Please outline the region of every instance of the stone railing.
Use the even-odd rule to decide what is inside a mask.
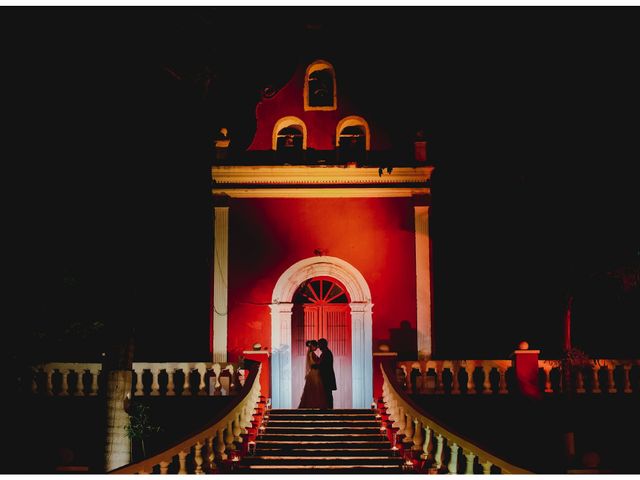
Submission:
[[[236,394],[244,383],[244,370],[238,368],[238,364],[224,363],[197,362],[156,363],[133,362],[133,381],[132,394],[136,396],[149,396],[231,395]],[[45,363],[34,368],[32,378],[32,392],[36,394],[59,396],[96,396],[103,387],[100,363]]]
[[[510,372],[511,360],[431,360],[427,361],[397,361],[397,379],[403,389],[411,393],[417,393],[426,394],[430,393],[471,394],[481,393],[486,394],[495,393],[504,394],[509,393],[507,386],[507,379]]]
[[[581,394],[590,393],[594,394],[607,393],[619,393],[628,394],[640,392],[640,359],[595,359],[591,361],[591,365],[575,369],[572,384],[574,393]],[[562,384],[559,361],[555,360],[538,360],[541,391],[544,385],[544,393],[557,393],[562,391]]]
[[[383,397],[385,409],[382,419],[383,425],[387,424],[395,433],[395,439],[401,438],[405,449],[420,457],[428,467],[429,473],[459,473],[472,474],[476,473],[529,474],[533,473],[511,464],[493,455],[467,439],[440,424],[421,410],[407,395],[393,377],[392,367],[381,364],[383,379]]]
[[[451,360],[397,361],[396,378],[404,390],[410,393],[425,394],[509,394],[514,388],[514,373],[511,360]],[[573,389],[576,394],[593,393],[636,393],[640,391],[640,360],[594,359],[591,366],[574,369]],[[539,384],[541,393],[558,393],[562,391],[560,364],[559,360],[538,360]]]
[[[214,473],[226,462],[240,459],[240,450],[246,437],[254,425],[254,415],[261,415],[262,407],[259,375],[262,366],[256,366],[249,374],[236,400],[219,412],[214,423],[163,451],[143,460],[129,464],[108,472],[112,474],[142,474],[157,473],[161,474],[174,473],[182,474],[193,473],[197,474]]]

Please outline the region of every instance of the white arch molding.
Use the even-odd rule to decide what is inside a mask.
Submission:
[[[363,275],[353,266],[340,258],[328,256],[317,256],[304,259],[292,265],[278,279],[273,292],[271,305],[272,345],[271,384],[272,404],[274,408],[292,408],[291,387],[291,323],[293,295],[303,282],[317,276],[329,276],[341,282],[349,293],[352,323],[352,408],[369,408],[373,395],[372,334],[372,304],[370,289]]]

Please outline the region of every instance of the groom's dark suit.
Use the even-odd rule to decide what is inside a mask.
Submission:
[[[328,408],[333,409],[333,396],[332,391],[337,390],[335,374],[333,366],[333,355],[327,345],[319,345],[322,352],[320,359],[319,366],[320,374],[327,397],[327,402]]]

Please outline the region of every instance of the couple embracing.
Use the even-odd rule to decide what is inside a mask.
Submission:
[[[322,338],[318,340],[309,340],[305,343],[308,349],[306,356],[306,370],[305,383],[300,403],[298,408],[308,408],[329,409],[333,409],[333,395],[332,391],[336,389],[336,380],[333,365],[333,355],[331,351],[328,347],[328,343],[326,339]]]

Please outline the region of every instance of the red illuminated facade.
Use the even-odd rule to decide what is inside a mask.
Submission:
[[[343,82],[338,68],[323,59],[301,66],[282,90],[266,92],[256,109],[256,132],[250,147],[241,154],[229,155],[229,140],[223,137],[217,144],[218,159],[212,168],[214,204],[214,261],[211,327],[213,361],[235,361],[257,343],[269,353],[273,403],[275,407],[297,406],[302,385],[301,368],[305,339],[325,337],[337,358],[338,384],[336,407],[361,408],[370,406],[373,393],[373,353],[386,346],[407,358],[426,357],[432,354],[430,242],[428,228],[431,168],[426,161],[425,143],[418,139],[412,147],[416,154],[407,159],[398,155],[384,129],[341,94]]]

